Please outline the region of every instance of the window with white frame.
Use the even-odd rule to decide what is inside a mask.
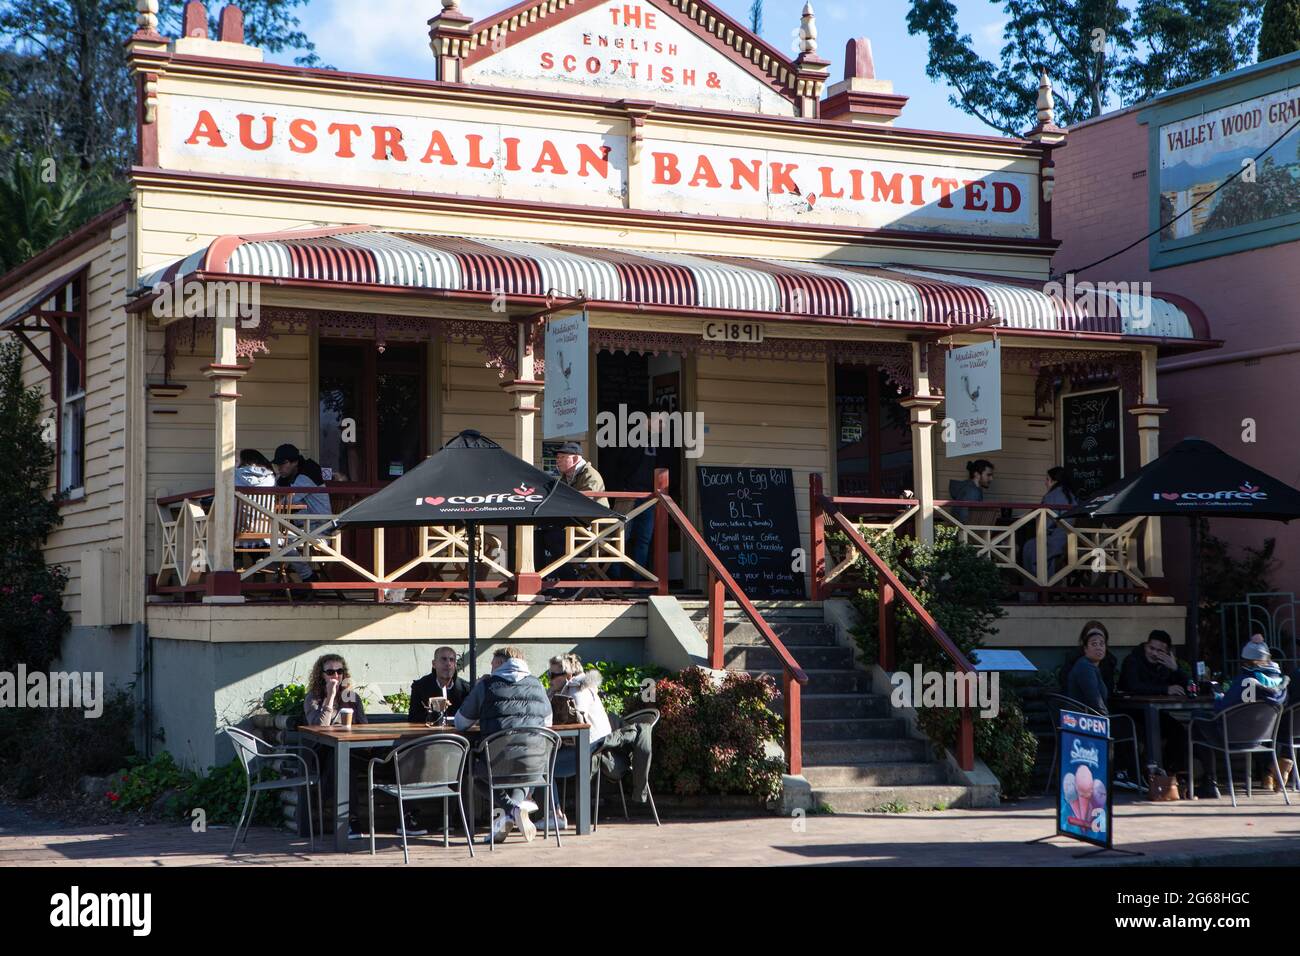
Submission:
[[[81,298],[82,279],[76,278],[56,293],[54,306],[63,329],[71,345],[61,344],[62,361],[55,365],[59,372],[56,392],[59,416],[59,490],[65,494],[80,492],[84,486],[85,458],[85,365],[77,353],[85,354],[85,315]]]

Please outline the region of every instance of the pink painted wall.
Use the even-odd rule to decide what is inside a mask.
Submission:
[[[1158,384],[1160,402],[1171,410],[1162,420],[1161,450],[1188,436],[1202,437],[1251,465],[1295,486],[1300,483],[1300,243],[1279,245],[1150,272],[1146,241],[1076,278],[1151,283],[1153,290],[1177,293],[1194,301],[1207,316],[1212,336],[1225,342],[1220,349],[1163,359]],[[1053,264],[1055,272],[1076,269],[1122,247],[1148,232],[1148,127],[1136,123],[1136,110],[1081,124],[1071,130],[1065,146],[1055,152],[1057,186],[1052,201],[1053,231],[1062,242]],[[1256,544],[1275,535],[1281,564],[1271,583],[1279,590],[1300,592],[1300,524],[1215,520],[1212,532],[1238,545]],[[1165,522],[1167,582],[1177,596],[1185,594],[1187,529]],[[1234,360],[1191,369],[1164,368],[1188,361],[1220,360],[1263,349],[1278,349],[1282,354]],[[1243,421],[1250,417],[1256,424],[1256,443],[1243,442]]]

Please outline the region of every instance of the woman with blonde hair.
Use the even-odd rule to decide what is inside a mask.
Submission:
[[[553,657],[550,668],[552,697],[559,695],[573,698],[580,720],[590,725],[590,747],[593,755],[603,739],[611,733],[611,723],[598,691],[603,679],[600,671],[592,667],[584,672],[581,659],[575,652]],[[561,804],[557,780],[577,776],[577,758],[574,746],[564,746],[557,757],[555,767],[556,807]],[[555,823],[561,830],[568,826],[562,808]],[[563,678],[557,678],[557,674],[563,674]]]

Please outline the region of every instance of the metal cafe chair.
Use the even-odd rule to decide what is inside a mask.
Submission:
[[[1279,744],[1284,743],[1287,747],[1292,764],[1291,775],[1294,789],[1300,793],[1300,767],[1297,767],[1297,745],[1300,741],[1300,701],[1287,707],[1283,710],[1279,724],[1278,737]],[[1281,781],[1281,787],[1285,791],[1286,781]]]
[[[245,842],[255,810],[257,799],[262,791],[302,788],[306,791],[304,803],[307,813],[309,845],[314,851],[313,824],[311,806],[311,787],[316,787],[317,815],[323,821],[320,771],[318,757],[312,749],[305,745],[282,745],[275,749],[256,736],[233,727],[224,727],[224,732],[229,736],[244,769],[246,781],[246,797],[230,851],[232,857],[241,840],[240,833],[241,826]],[[264,766],[274,766],[297,760],[301,774],[264,781],[255,780]],[[311,768],[303,755],[310,758]]]
[[[600,754],[606,752],[603,744],[593,756],[593,768],[596,778],[596,784],[594,796],[593,832],[598,826],[599,818],[601,778],[607,776],[618,784],[625,820],[630,820],[623,783],[623,779],[627,776],[627,769],[615,776],[608,775],[601,770]],[[647,733],[653,734],[653,730],[660,718],[659,710],[652,708],[646,708],[624,716],[620,725],[624,727],[641,723],[647,726]],[[647,778],[646,790],[656,826],[662,826],[649,784]],[[650,752],[653,754],[653,743]],[[650,769],[647,765],[647,776]]]
[[[523,727],[498,731],[484,738],[473,751],[479,759],[474,769],[478,778],[486,780],[489,802],[497,791],[518,789],[541,788],[549,805],[549,813],[545,814],[543,838],[549,837],[551,821],[558,817],[552,784],[561,738],[552,730],[541,727]],[[558,825],[554,830],[558,847],[562,844]],[[490,853],[496,844],[489,836]]]
[[[428,735],[398,746],[382,758],[371,758],[368,767],[368,790],[370,829],[370,853],[375,856],[375,821],[374,798],[376,791],[397,798],[404,862],[409,864],[405,802],[440,798],[443,802],[443,846],[449,846],[449,801],[455,799],[469,847],[470,855],[473,859],[473,836],[468,827],[463,798],[462,781],[470,747],[468,739],[458,735],[445,733]],[[394,766],[395,783],[375,782],[375,768],[390,763]]]
[[[1063,709],[1099,717],[1107,717],[1112,723],[1112,740],[1118,743],[1129,743],[1133,749],[1135,769],[1135,781],[1139,787],[1146,787],[1146,782],[1140,767],[1141,763],[1135,721],[1127,714],[1103,714],[1080,701],[1061,694],[1051,693],[1046,695],[1053,728],[1053,756],[1043,794],[1047,795],[1054,785],[1059,751],[1059,712]],[[1114,729],[1116,724],[1127,728],[1127,732],[1121,735],[1114,734]]]
[[[1189,760],[1189,789],[1195,793],[1194,765],[1190,759],[1197,746],[1210,750],[1212,761],[1219,752],[1224,755],[1233,807],[1237,806],[1232,765],[1233,756],[1240,754],[1246,755],[1247,797],[1253,795],[1252,758],[1255,753],[1267,754],[1272,759],[1277,780],[1282,780],[1276,753],[1276,746],[1283,709],[1280,705],[1266,701],[1255,701],[1232,706],[1211,717],[1192,717],[1188,722]],[[1291,803],[1284,784],[1282,790],[1286,805]]]

